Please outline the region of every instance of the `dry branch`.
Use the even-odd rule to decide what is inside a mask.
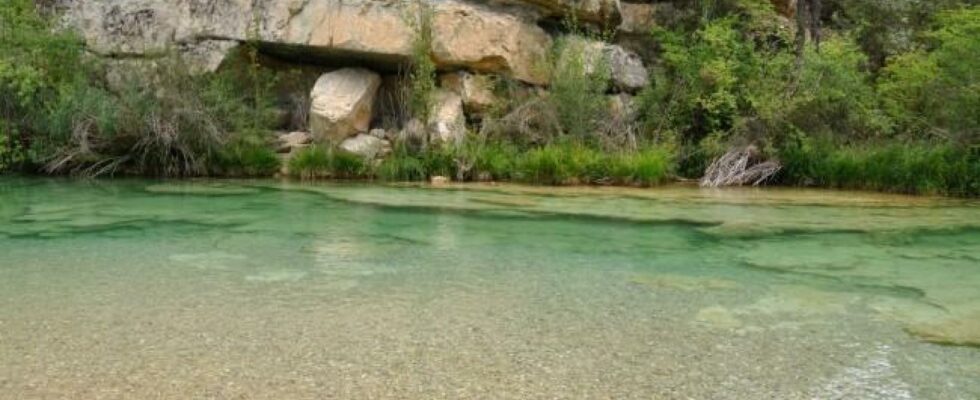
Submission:
[[[747,146],[732,149],[714,161],[707,169],[704,176],[700,181],[700,186],[705,187],[738,186],[751,184],[757,186],[772,178],[782,169],[782,165],[776,160],[761,160],[761,156],[756,146]]]

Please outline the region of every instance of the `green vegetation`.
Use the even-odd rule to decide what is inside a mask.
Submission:
[[[189,176],[221,173],[227,175],[265,175],[274,170],[275,155],[264,142],[275,117],[268,85],[276,79],[256,65],[256,50],[247,45],[243,50],[252,62],[246,64],[242,71],[227,71],[220,74],[192,74],[177,56],[127,66],[119,62],[113,66],[116,79],[111,80],[102,72],[107,67],[85,54],[81,41],[70,33],[52,30],[49,22],[36,11],[31,0],[13,0],[0,11],[0,51],[0,146],[0,170],[11,168],[93,176],[120,173],[160,176]]]
[[[968,1],[866,0],[823,0],[817,18],[799,18],[796,24],[777,14],[770,0],[708,0],[678,4],[650,35],[659,62],[649,64],[653,84],[631,100],[612,96],[611,69],[601,42],[615,36],[567,21],[546,66],[553,79],[546,92],[499,76],[496,80],[499,103],[470,122],[471,138],[459,144],[430,146],[424,133],[436,88],[436,66],[431,57],[433,14],[419,1],[406,16],[416,32],[410,66],[401,87],[391,91],[379,116],[388,131],[404,128],[415,118],[417,130],[391,143],[393,152],[382,161],[369,161],[319,145],[297,152],[286,167],[295,177],[396,180],[424,180],[440,174],[461,181],[505,180],[549,184],[655,185],[676,178],[699,178],[711,163],[730,150],[753,145],[762,160],[777,160],[785,167],[770,183],[966,196],[980,196],[980,78],[980,7]],[[81,40],[70,32],[58,30],[27,0],[8,0],[0,14],[0,170],[85,175],[135,174],[157,176],[271,176],[281,169],[271,132],[282,125],[284,74],[263,66],[258,39],[245,41],[237,58],[215,73],[191,73],[178,55],[135,62],[112,60],[109,66],[87,53]],[[304,128],[309,100],[300,94],[309,86],[295,85],[287,102],[294,130]]]
[[[413,28],[414,34],[411,57],[411,71],[408,77],[408,107],[410,114],[424,123],[428,123],[436,89],[436,66],[430,55],[433,41],[432,23],[433,13],[429,5],[417,0],[411,4],[414,12],[407,18]]]
[[[662,62],[653,70],[655,84],[639,96],[644,138],[674,138],[679,141],[678,173],[691,178],[700,176],[708,163],[730,148],[754,142],[768,158],[781,160],[786,166],[776,181],[786,184],[881,190],[906,193],[933,193],[968,196],[980,195],[976,182],[980,155],[980,115],[980,80],[976,77],[980,10],[975,6],[958,5],[952,1],[929,4],[907,1],[843,0],[824,2],[820,48],[810,43],[798,55],[793,33],[768,22],[779,20],[768,1],[756,0],[711,1],[711,9],[652,32],[661,47]]]
[[[888,143],[882,144],[869,143],[840,147],[828,142],[814,142],[809,141],[786,147],[779,155],[786,166],[782,177],[783,183],[799,185],[815,185],[825,187],[852,189],[870,189],[894,192],[968,196],[980,193],[980,164],[975,153],[953,145]]]
[[[632,152],[605,152],[572,141],[547,145],[526,150],[516,146],[497,142],[483,143],[473,140],[461,147],[444,147],[420,153],[409,152],[405,147],[396,148],[390,156],[377,165],[368,164],[359,158],[340,151],[331,151],[315,146],[304,149],[290,160],[288,168],[292,176],[306,179],[327,177],[346,179],[357,178],[376,179],[384,181],[422,181],[434,176],[448,176],[460,181],[509,181],[555,185],[576,184],[613,184],[639,186],[650,186],[666,182],[671,175],[673,163],[671,151],[653,148]]]

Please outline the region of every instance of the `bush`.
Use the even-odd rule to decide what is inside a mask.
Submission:
[[[556,111],[563,132],[579,140],[591,140],[599,131],[599,127],[603,120],[608,119],[608,101],[605,95],[608,85],[610,72],[601,47],[601,42],[587,40],[581,37],[568,35],[561,38],[555,42],[551,82],[550,102]]]
[[[409,109],[413,117],[417,118],[425,124],[429,122],[436,89],[436,66],[430,55],[433,41],[432,25],[433,21],[433,10],[423,2],[416,0],[410,6],[414,12],[407,16],[408,21],[414,32],[411,56],[411,71],[408,77],[408,93]]]
[[[77,88],[90,79],[93,68],[92,64],[83,58],[83,46],[81,40],[69,32],[51,30],[49,21],[37,13],[33,0],[6,0],[0,10],[0,172],[15,165],[32,164],[43,158],[40,142],[51,142],[39,139],[34,135],[38,125],[44,125],[44,112],[50,105],[60,102],[60,97]]]
[[[930,46],[894,58],[884,70],[880,90],[885,110],[899,125],[902,132],[912,136],[928,135],[974,145],[980,144],[980,100],[980,82],[976,71],[980,70],[980,40],[980,7],[975,6],[941,13],[938,19],[938,27],[926,34]]]

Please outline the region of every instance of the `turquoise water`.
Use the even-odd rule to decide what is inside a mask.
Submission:
[[[441,187],[278,183],[274,181],[169,183],[132,180],[86,182],[0,178],[0,398],[459,398],[980,399],[980,206],[977,202],[822,191],[750,190],[543,188],[508,186],[455,186]]]

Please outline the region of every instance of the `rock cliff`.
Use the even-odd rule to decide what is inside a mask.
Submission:
[[[650,32],[673,3],[643,0],[418,0],[54,0],[66,25],[79,31],[91,52],[111,60],[143,60],[178,53],[196,71],[214,71],[233,58],[233,50],[245,42],[256,44],[263,53],[290,62],[323,66],[323,75],[311,92],[310,126],[315,138],[335,143],[367,133],[372,127],[372,106],[381,82],[404,68],[411,59],[421,16],[432,22],[429,56],[441,74],[437,120],[426,130],[439,141],[456,141],[466,132],[465,122],[480,119],[480,114],[492,106],[494,95],[486,86],[497,76],[506,76],[526,86],[547,87],[550,82],[549,63],[551,59],[556,21],[571,21],[615,33],[615,43],[591,43],[586,46],[590,65],[602,57],[611,69],[612,93],[633,94],[650,84],[646,66],[655,60],[655,46],[650,45]],[[772,0],[783,14],[791,14],[793,1]]]

